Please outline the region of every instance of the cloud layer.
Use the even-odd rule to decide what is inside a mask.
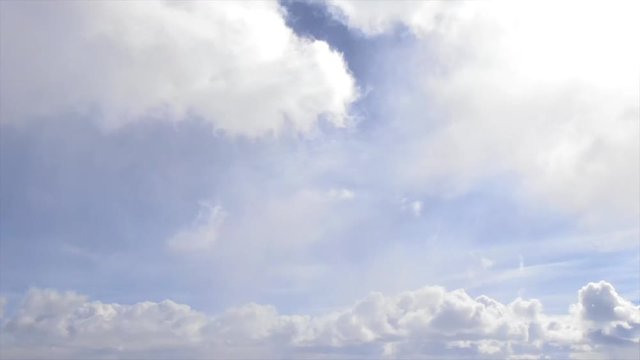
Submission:
[[[91,113],[105,128],[113,128],[141,118],[166,117],[179,120],[189,116],[201,117],[229,133],[256,136],[289,128],[301,132],[311,131],[320,116],[337,126],[346,125],[349,104],[356,99],[356,86],[341,56],[324,42],[298,37],[285,23],[284,12],[276,2],[253,4],[242,2],[207,2],[173,3],[157,1],[142,1],[129,4],[117,2],[28,4],[16,2],[2,2],[2,61],[0,65],[3,122],[21,122],[30,117],[59,113]]]
[[[486,296],[471,297],[463,290],[448,291],[441,287],[427,287],[393,296],[373,293],[347,308],[318,315],[280,315],[273,306],[252,304],[231,308],[216,316],[210,316],[173,301],[145,302],[130,305],[112,304],[94,301],[76,293],[42,289],[30,289],[14,315],[5,317],[2,324],[1,351],[2,358],[46,358],[52,355],[73,358],[88,356],[151,357],[161,354],[165,357],[240,357],[245,358],[330,356],[337,351],[360,357],[387,357],[396,358],[442,356],[504,358],[576,356],[634,357],[638,355],[640,340],[640,308],[619,296],[611,284],[600,282],[588,284],[578,291],[578,302],[572,305],[568,314],[560,316],[545,314],[539,300],[518,298],[509,304],[503,304]]]

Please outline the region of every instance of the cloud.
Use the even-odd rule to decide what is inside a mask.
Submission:
[[[412,202],[410,207],[415,216],[420,216],[420,215],[422,211],[422,202],[420,201],[415,201],[413,202]]]
[[[479,260],[481,260],[481,265],[483,269],[487,269],[491,268],[494,264],[494,262],[487,258],[483,257]]]
[[[167,240],[167,245],[170,250],[181,252],[199,253],[203,252],[211,251],[220,236],[221,229],[224,223],[227,214],[223,208],[219,205],[212,207],[205,204],[202,208],[194,222],[191,226],[178,232]]]
[[[539,300],[519,298],[507,305],[483,295],[472,299],[464,290],[448,291],[441,287],[428,287],[391,296],[373,293],[345,309],[317,315],[282,315],[272,306],[253,303],[229,309],[218,315],[208,316],[187,306],[167,300],[160,302],[144,302],[131,305],[111,304],[90,300],[76,293],[32,288],[26,295],[16,314],[7,318],[1,331],[2,357],[47,357],[49,349],[56,349],[67,357],[81,357],[91,351],[127,357],[133,354],[147,356],[164,350],[167,357],[193,356],[260,357],[293,354],[300,356],[355,353],[396,357],[439,355],[504,357],[576,355],[586,348],[592,355],[602,351],[625,350],[627,355],[633,355],[640,340],[638,329],[640,309],[618,295],[609,283],[588,283],[579,291],[578,302],[567,315],[546,315]],[[636,347],[626,347],[614,341],[625,342]],[[607,337],[593,336],[597,332]]]
[[[313,291],[318,281],[328,281],[334,270],[327,272],[327,259],[322,255],[318,256],[319,249],[329,249],[333,252],[336,246],[348,246],[341,243],[354,222],[367,215],[368,202],[349,189],[318,186],[308,186],[308,182],[298,182],[284,186],[278,181],[271,183],[269,176],[260,176],[266,180],[256,187],[254,178],[247,182],[248,187],[232,187],[233,193],[242,195],[225,204],[224,215],[216,213],[182,230],[168,241],[169,249],[189,248],[196,251],[181,252],[197,256],[191,258],[193,262],[202,265],[207,272],[212,269],[225,274],[223,278],[227,294],[236,291],[253,294],[267,293],[271,294],[287,292]],[[290,177],[282,176],[287,179],[306,176],[301,170]],[[202,252],[203,247],[190,245],[205,245],[214,251]],[[286,169],[280,174],[287,174]]]
[[[428,105],[411,113],[390,113],[390,117],[401,117],[393,124],[407,129],[399,143],[407,145],[398,150],[402,161],[395,161],[398,180],[402,185],[437,194],[464,192],[491,177],[513,178],[518,185],[518,196],[536,204],[549,204],[570,214],[578,214],[588,223],[615,221],[635,223],[639,213],[640,145],[638,138],[638,84],[640,53],[634,45],[639,24],[632,15],[637,12],[637,3],[619,1],[612,7],[596,1],[528,2],[413,2],[368,4],[359,1],[337,0],[328,2],[335,15],[352,28],[371,36],[390,31],[400,24],[410,30],[420,43],[415,52],[424,65],[413,70],[421,91],[412,91],[413,103]]]
[[[53,355],[83,357],[106,347],[110,352],[133,354],[139,351],[171,349],[177,346],[184,347],[197,340],[201,330],[206,322],[206,317],[185,305],[177,304],[168,300],[157,303],[153,302],[144,302],[131,305],[109,304],[96,301],[89,301],[86,297],[73,292],[61,292],[44,289],[31,289],[27,294],[16,315],[5,323],[2,331],[3,343],[1,357],[50,357],[46,349],[54,349]],[[15,351],[10,351],[9,345],[17,344]]]
[[[340,200],[352,200],[355,196],[355,194],[352,190],[348,189],[342,188],[340,189],[332,189],[328,191],[328,193],[329,197]]]
[[[574,306],[572,310],[577,313],[581,320],[589,338],[615,345],[626,344],[637,348],[639,344],[640,332],[640,306],[633,305],[631,302],[621,297],[612,285],[603,281],[596,283],[590,283],[579,290],[579,303]]]
[[[283,192],[280,188],[270,193],[265,189],[260,203],[253,203],[234,219],[236,226],[230,236],[235,239],[256,240],[254,246],[259,247],[265,246],[264,241],[268,240],[268,245],[272,250],[282,247],[289,250],[299,246],[315,243],[326,237],[331,233],[344,229],[351,224],[352,217],[358,217],[351,211],[357,206],[362,206],[355,201],[355,193],[347,189],[333,189],[325,190],[312,187],[303,187],[295,189],[286,188]]]
[[[211,122],[215,127],[233,134],[256,136],[289,128],[303,133],[310,131],[321,116],[336,126],[346,126],[349,105],[357,96],[355,83],[340,53],[330,49],[326,42],[298,37],[285,23],[283,11],[275,1],[252,4],[234,1],[222,2],[182,2],[142,1],[127,5],[117,2],[82,3],[74,2],[61,4],[2,2],[2,20],[1,105],[3,122],[24,122],[30,117],[47,117],[53,114],[90,113],[106,128],[114,128],[142,118],[166,117],[175,120],[196,116]]]
[[[626,100],[603,97],[611,106],[592,100],[606,76],[595,75],[576,96],[552,67],[549,77],[530,78],[521,61],[510,62],[500,46],[486,48],[489,38],[511,42],[501,30],[492,27],[492,12],[461,18],[446,5],[430,22],[422,21],[427,12],[403,8],[394,18],[372,26],[372,33],[403,23],[433,50],[432,68],[414,78],[423,84],[428,106],[445,115],[425,132],[422,117],[399,118],[393,125],[407,125],[407,140],[389,136],[386,120],[352,137],[287,144],[224,138],[220,146],[202,146],[212,139],[193,135],[209,128],[197,126],[181,141],[146,148],[147,139],[174,139],[182,128],[161,122],[102,134],[91,142],[48,123],[56,132],[37,134],[47,146],[31,145],[10,137],[20,150],[4,164],[25,162],[25,176],[15,178],[15,204],[34,202],[26,211],[11,211],[13,222],[36,233],[6,231],[7,243],[20,243],[4,256],[26,271],[4,269],[5,277],[18,287],[30,282],[65,287],[72,279],[77,287],[102,288],[108,298],[154,300],[131,305],[101,302],[79,294],[33,289],[15,314],[9,310],[2,322],[1,357],[176,357],[289,357],[372,356],[529,357],[626,353],[637,340],[637,308],[604,285],[588,285],[568,315],[548,315],[538,299],[518,299],[508,304],[464,290],[429,287],[396,295],[374,293],[341,311],[303,310],[301,316],[288,313],[367,289],[410,288],[426,277],[452,285],[469,246],[478,249],[469,265],[481,275],[464,283],[503,283],[508,275],[517,286],[531,286],[534,271],[546,271],[539,279],[547,295],[574,280],[578,270],[623,277],[628,263],[605,268],[598,265],[615,257],[596,257],[573,268],[545,264],[551,257],[558,263],[584,249],[585,240],[521,243],[547,237],[549,230],[565,235],[563,224],[533,220],[516,206],[486,204],[486,198],[447,202],[438,190],[476,186],[479,178],[500,174],[515,175],[527,191],[571,211],[632,213],[634,142],[629,124],[612,120],[610,130],[603,121]],[[283,15],[275,5],[260,4],[257,9],[232,2],[208,12],[209,4],[139,3],[126,12],[115,4],[69,4],[54,9],[38,23],[50,31],[33,35],[25,24],[25,37],[66,38],[60,50],[39,46],[51,57],[25,57],[25,62],[4,62],[2,77],[19,79],[28,67],[35,76],[11,89],[11,119],[19,122],[18,112],[84,111],[99,113],[103,126],[114,127],[148,116],[200,117],[231,133],[256,135],[291,127],[307,132],[322,114],[339,114],[328,119],[339,126],[347,111],[318,95],[320,87],[333,94],[335,82],[306,81],[307,70],[312,75],[331,63],[351,80],[340,55],[320,43],[290,35],[275,37],[261,21],[263,15],[279,24]],[[172,301],[159,301],[157,293],[170,294],[195,307],[224,306],[241,298],[285,306],[246,304],[213,316]],[[191,91],[205,70],[229,76],[228,94],[208,83]],[[202,262],[160,256],[164,245],[172,251],[209,254]],[[205,208],[192,224],[193,205],[200,198],[219,199],[224,206]],[[505,268],[517,268],[517,253],[527,254],[528,267],[500,276]],[[77,53],[77,67],[65,69],[56,58]],[[23,214],[63,216],[33,225]],[[13,23],[3,18],[3,49],[17,33],[4,31]],[[114,150],[115,160],[99,149],[103,135]],[[26,107],[24,99],[34,99],[32,89],[41,89],[43,98]],[[224,46],[206,46],[210,29]],[[96,51],[70,51],[90,40]],[[3,4],[3,13],[15,14],[21,5]],[[234,16],[256,20],[233,28]],[[593,154],[593,167],[584,174],[578,171]],[[306,90],[323,105],[301,101]],[[115,49],[129,56],[108,57],[106,49]],[[284,49],[263,45],[284,38]],[[277,91],[265,90],[265,81],[272,78]],[[167,13],[175,27],[160,26]],[[71,13],[66,23],[57,19],[68,8]],[[53,176],[33,177],[36,167]],[[497,255],[501,238],[510,246]],[[73,157],[53,156],[57,147]],[[99,35],[86,41],[84,28]],[[585,123],[573,113],[583,107]],[[335,95],[345,107],[349,96]],[[31,248],[36,237],[46,246]],[[176,64],[181,71],[159,71]],[[320,54],[326,54],[331,61],[316,61]],[[156,38],[152,28],[169,35]],[[400,210],[397,199],[409,196]],[[550,163],[558,174],[544,172]],[[71,29],[44,26],[61,23]],[[35,46],[9,54],[32,52]],[[564,128],[556,119],[568,118]],[[57,249],[62,240],[71,246]]]
[[[401,206],[403,210],[407,210],[411,212],[415,217],[419,217],[422,213],[423,207],[423,202],[418,200],[410,201],[406,198],[402,198],[401,200],[402,206]]]

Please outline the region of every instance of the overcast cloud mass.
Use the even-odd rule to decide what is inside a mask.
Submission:
[[[638,359],[640,355],[640,28],[636,1],[385,1],[323,0],[167,2],[163,1],[0,1],[0,359],[274,359],[421,358],[554,359]]]

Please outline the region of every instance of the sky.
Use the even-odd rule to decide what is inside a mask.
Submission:
[[[640,64],[638,4],[632,1],[387,1],[323,0],[166,2],[162,1],[11,1],[0,1],[0,359],[498,359],[637,359],[640,355]]]

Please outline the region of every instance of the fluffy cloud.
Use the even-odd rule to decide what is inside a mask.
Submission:
[[[98,115],[103,126],[111,128],[142,118],[165,117],[180,119],[190,116],[200,117],[231,133],[255,136],[289,127],[302,133],[311,130],[320,116],[338,126],[345,125],[348,105],[356,98],[355,84],[341,56],[324,42],[297,37],[286,25],[283,11],[275,1],[252,4],[236,1],[175,3],[156,1],[142,1],[132,3],[108,2],[32,3],[2,2],[1,34],[2,60],[0,64],[2,120],[16,123],[32,116],[49,116],[60,113],[89,113]]]
[[[619,296],[609,283],[589,283],[579,291],[578,303],[573,305],[569,314],[562,316],[544,314],[540,301],[519,298],[507,305],[485,296],[473,298],[463,290],[448,291],[441,287],[428,287],[391,296],[373,293],[346,309],[321,315],[281,315],[273,306],[250,304],[230,309],[216,316],[208,316],[189,307],[169,301],[140,303],[132,305],[109,304],[90,300],[76,293],[34,289],[29,291],[16,313],[3,322],[1,342],[2,357],[47,357],[49,348],[70,357],[97,355],[141,356],[165,351],[165,356],[181,356],[206,357],[212,354],[237,357],[295,354],[300,357],[324,354],[353,352],[372,355],[397,357],[439,355],[505,357],[601,354],[607,356],[613,353],[633,356],[638,354],[640,308]]]
[[[104,348],[112,352],[134,354],[139,351],[171,349],[177,347],[184,347],[199,340],[201,329],[206,323],[206,317],[185,305],[177,304],[168,300],[158,303],[144,302],[131,305],[107,304],[96,301],[90,301],[84,296],[71,292],[59,292],[51,290],[32,289],[27,294],[17,314],[5,323],[2,330],[2,357],[50,357],[46,349],[53,349],[55,356],[88,356]]]
[[[576,312],[582,321],[588,337],[596,341],[608,343],[615,345],[625,344],[631,347],[633,346],[638,347],[640,335],[640,307],[633,304],[619,295],[611,284],[602,281],[598,283],[591,283],[583,287],[579,292],[579,303],[571,309]]]
[[[640,52],[635,44],[639,26],[632,14],[637,13],[637,3],[621,1],[612,6],[590,1],[533,2],[402,2],[401,6],[386,2],[371,4],[358,1],[337,0],[329,2],[334,13],[348,25],[372,36],[401,25],[413,32],[424,47],[422,55],[425,65],[415,77],[422,79],[423,92],[414,92],[415,102],[429,104],[428,111],[404,115],[398,122],[410,129],[397,171],[406,184],[436,192],[466,190],[488,176],[514,177],[522,188],[524,197],[551,204],[565,211],[582,214],[587,221],[597,221],[603,217],[635,222],[640,209],[638,201],[640,176],[639,163],[638,86]],[[437,121],[430,121],[426,114],[432,114]],[[428,128],[414,129],[425,123]]]

